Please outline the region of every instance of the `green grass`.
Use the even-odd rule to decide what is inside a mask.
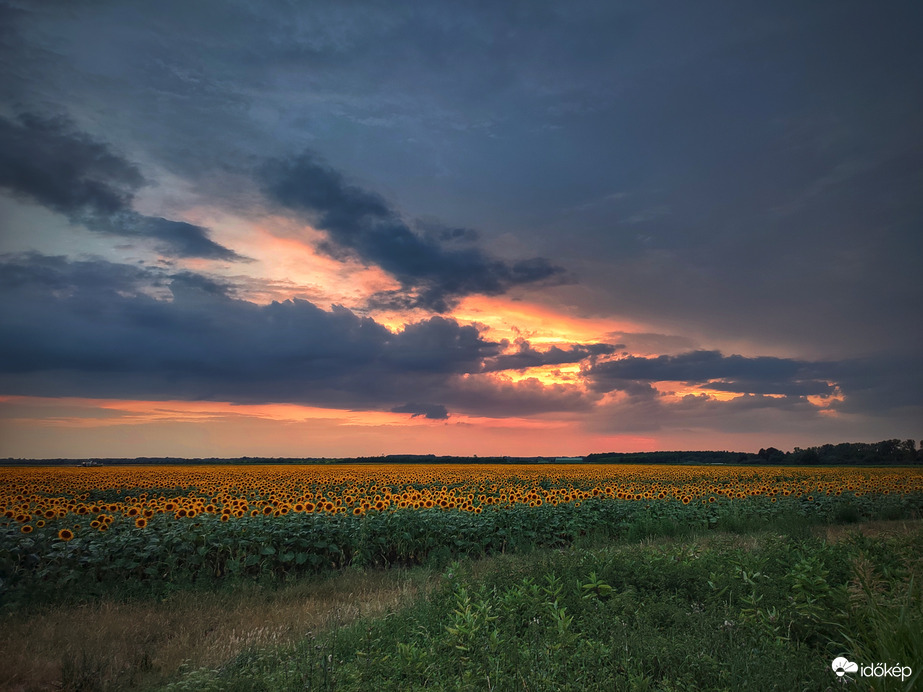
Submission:
[[[283,647],[250,650],[217,669],[192,670],[164,690],[483,690],[820,690],[837,688],[830,662],[840,654],[860,662],[920,663],[920,557],[923,553],[923,529],[920,525],[885,540],[869,540],[856,533],[837,541],[773,531],[741,535],[722,533],[584,548],[570,547],[449,564],[433,594],[402,610],[360,621]],[[873,689],[911,689],[915,679],[900,687],[877,686]]]

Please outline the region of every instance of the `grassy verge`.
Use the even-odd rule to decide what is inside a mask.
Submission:
[[[119,598],[113,594],[91,603],[37,607],[4,615],[0,621],[0,690],[25,692],[35,690],[109,690],[146,689],[176,678],[183,670],[218,666],[248,650],[280,647],[360,618],[373,616],[395,608],[429,589],[431,572],[419,568],[413,572],[397,569],[384,571],[345,570],[330,576],[273,585],[239,584],[224,590],[185,589],[160,598]]]
[[[858,662],[912,665],[916,677],[902,681],[856,679],[853,689],[910,690],[916,684],[923,661],[923,612],[919,585],[923,576],[923,526],[918,522],[877,522],[878,536],[858,525],[849,530],[785,533],[775,529],[751,534],[716,533],[592,547],[571,547],[451,563],[432,592],[402,610],[332,628],[318,636],[266,648],[252,647],[219,668],[192,670],[164,690],[450,690],[832,690],[841,687],[829,664],[839,655]]]

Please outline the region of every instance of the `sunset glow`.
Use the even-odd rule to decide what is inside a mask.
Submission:
[[[21,2],[5,11],[0,153],[0,457],[233,456],[339,457],[404,453],[556,456],[620,450],[789,448],[838,441],[918,438],[923,412],[923,326],[915,316],[923,297],[919,274],[923,138],[915,19],[896,6],[871,9],[852,4],[738,7],[728,15],[688,5],[620,7],[577,2],[554,8],[539,2],[511,15],[498,5],[421,10],[397,5],[219,6],[206,2],[128,11],[107,1],[62,8]]]

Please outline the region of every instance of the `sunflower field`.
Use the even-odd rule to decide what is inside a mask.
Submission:
[[[559,547],[582,541],[758,526],[767,522],[844,523],[868,519],[919,518],[923,513],[923,468],[831,468],[603,465],[340,465],[180,466],[69,468],[0,468],[0,596],[6,604],[70,594],[93,595],[113,586],[154,594],[175,586],[238,579],[278,579],[348,566],[408,565],[546,547]]]

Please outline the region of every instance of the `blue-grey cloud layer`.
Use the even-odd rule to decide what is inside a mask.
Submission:
[[[163,2],[147,6],[110,2],[0,4],[0,100],[6,137],[4,189],[119,241],[145,237],[177,257],[232,258],[204,229],[130,211],[148,172],[166,170],[204,203],[246,214],[262,205],[317,223],[327,236],[325,251],[380,266],[402,285],[377,301],[441,311],[466,294],[541,291],[541,298],[582,317],[616,316],[643,323],[657,338],[616,335],[611,343],[670,343],[668,359],[613,359],[582,344],[539,353],[525,344],[515,353],[479,353],[480,372],[578,359],[595,395],[623,391],[635,408],[612,410],[612,430],[659,425],[727,426],[731,403],[689,398],[683,417],[651,393],[656,378],[665,377],[742,394],[733,406],[755,427],[767,407],[803,418],[808,394],[827,394],[832,381],[847,398],[835,407],[869,432],[884,419],[911,421],[922,411],[919,353],[923,353],[921,258],[923,254],[923,91],[918,87],[923,68],[923,6],[918,2],[642,2],[414,3]],[[526,404],[521,387],[487,392],[475,378],[454,384],[452,403],[439,388],[377,400],[383,409],[465,405],[467,411],[543,410],[539,402],[575,411],[589,402],[571,391],[536,388]],[[208,294],[206,277],[191,275],[153,278],[190,300]],[[111,268],[81,285],[120,306],[123,298]],[[211,286],[213,299],[246,308],[221,282]],[[20,144],[30,142],[32,163],[46,174],[33,182]],[[34,136],[37,127],[51,128],[45,153]],[[433,322],[425,331],[428,340],[452,326]],[[281,308],[284,314],[313,315],[304,306]]]
[[[0,188],[66,216],[72,221],[93,230],[111,235],[154,240],[164,253],[176,256],[228,260],[242,259],[237,253],[211,240],[207,229],[189,223],[139,214],[131,209],[134,196],[145,181],[137,167],[111,150],[107,145],[75,130],[72,124],[62,118],[47,119],[31,114],[22,114],[16,122],[0,117]]]
[[[34,255],[0,257],[0,319],[8,336],[0,345],[0,390],[9,393],[55,396],[142,397],[245,402],[290,402],[346,408],[366,406],[442,419],[447,415],[447,406],[473,413],[488,409],[500,415],[587,407],[578,394],[555,389],[467,384],[460,376],[498,370],[497,357],[506,344],[485,340],[477,329],[437,315],[406,326],[398,334],[339,305],[326,311],[303,299],[258,305],[235,297],[233,286],[189,271],[167,273],[163,269],[112,263],[96,259],[80,260]],[[574,345],[565,357],[557,353],[555,361],[579,362],[600,348]],[[431,403],[406,403],[409,394]],[[151,297],[157,291],[170,293],[166,298]]]
[[[723,356],[719,351],[695,351],[673,356],[660,356],[653,358],[628,357],[596,364],[588,368],[587,373],[596,391],[610,391],[627,388],[640,383],[675,381],[698,385],[707,384],[707,388],[719,391],[758,394],[775,394],[795,396],[822,395],[829,396],[835,392],[835,384],[823,377],[832,377],[832,368],[828,364],[769,357],[748,358],[739,355]]]

